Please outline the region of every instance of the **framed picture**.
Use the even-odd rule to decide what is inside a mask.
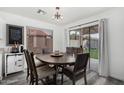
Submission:
[[[23,44],[24,40],[24,27],[20,26],[7,24],[6,27],[8,28],[6,30],[7,34],[6,32],[7,36],[6,35],[7,38],[7,45],[11,45],[16,43],[21,44]]]

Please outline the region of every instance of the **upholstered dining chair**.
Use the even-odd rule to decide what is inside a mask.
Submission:
[[[26,78],[27,82],[30,75],[30,85],[31,83],[31,73],[30,69],[31,65],[30,67],[30,62],[29,51],[25,49],[23,51],[24,53],[27,65],[27,74]],[[40,67],[47,65],[41,62],[37,63],[39,62],[37,62],[35,63],[37,68]]]
[[[85,54],[81,53],[79,54],[77,54],[76,62],[75,62],[74,66],[64,67],[62,69],[62,75],[61,82],[63,85],[63,75],[65,75],[71,80],[72,80],[74,86],[75,84],[75,82],[80,79],[84,76],[84,81],[86,85],[87,83],[86,74],[86,70],[89,56],[89,53],[83,53]]]
[[[53,50],[49,48],[43,48],[42,51],[43,54],[49,54],[53,52]]]
[[[32,80],[32,84],[34,84],[38,85],[38,81],[40,80],[43,81],[43,79],[48,78],[46,77],[51,76],[55,74],[55,72],[54,68],[50,67],[49,66],[49,65],[44,66],[37,68],[36,67],[34,59],[34,55],[32,51],[30,54],[30,58],[31,62],[30,60],[31,64],[31,68],[30,66],[31,70],[32,76],[31,80],[32,78],[31,82]]]
[[[24,49],[23,51],[24,53],[27,65],[27,74],[26,79],[27,81],[30,75],[30,83],[31,85],[31,81],[30,70],[30,66],[31,68],[30,64],[29,60],[30,61],[28,54],[28,50]]]

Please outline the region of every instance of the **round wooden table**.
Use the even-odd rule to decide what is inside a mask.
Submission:
[[[36,57],[38,60],[47,64],[51,64],[54,65],[56,74],[55,77],[55,82],[57,85],[57,80],[58,70],[58,66],[60,66],[61,64],[61,66],[74,64],[75,62],[75,57],[71,55],[63,54],[63,56],[57,57],[59,56],[55,57],[51,56],[51,54],[45,54],[41,55],[43,54],[39,54],[37,55],[36,56]]]
[[[75,57],[71,55],[63,54],[63,56],[58,57],[54,57],[50,55],[52,54],[45,54],[41,55],[43,54],[40,54],[36,55],[36,58],[41,61],[45,63],[57,65],[62,65],[71,64],[75,63]]]

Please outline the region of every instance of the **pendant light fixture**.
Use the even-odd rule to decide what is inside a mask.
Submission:
[[[56,7],[56,12],[52,18],[58,21],[63,19],[63,17],[60,13],[60,7]]]

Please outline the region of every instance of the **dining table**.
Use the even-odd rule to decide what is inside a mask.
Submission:
[[[53,54],[38,54],[36,55],[36,59],[46,64],[53,65],[53,66],[55,69],[55,84],[57,84],[57,78],[59,70],[58,68],[61,66],[62,67],[66,66],[67,65],[73,65],[75,62],[76,57],[73,55],[69,55],[65,53],[60,54],[60,56],[58,55],[56,55],[52,53]]]

